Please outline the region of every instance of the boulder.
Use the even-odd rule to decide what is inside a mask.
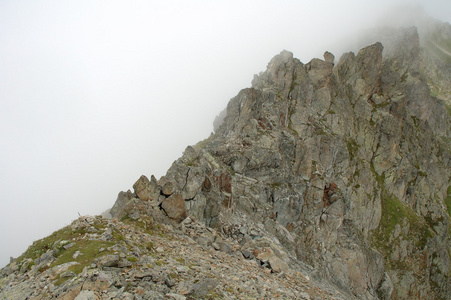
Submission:
[[[134,199],[133,193],[129,190],[127,192],[123,192],[123,191],[119,192],[119,193],[115,202],[113,206],[110,211],[111,216],[116,219],[120,219],[128,213],[125,210],[126,207],[130,205],[131,200]]]
[[[142,175],[135,183],[133,186],[135,193],[138,197],[140,199],[144,201],[148,201],[157,200],[160,193],[155,177],[152,174],[150,182],[149,179],[144,175]]]
[[[288,264],[281,259],[276,256],[271,256],[268,261],[271,269],[274,273],[286,272],[290,269],[289,268]]]
[[[95,260],[94,261],[95,264],[100,267],[111,267],[118,266],[120,260],[119,255],[111,254],[112,255],[107,255],[100,257]]]
[[[185,201],[181,194],[175,193],[177,194],[173,194],[167,198],[162,202],[161,206],[164,211],[171,220],[173,220],[178,223],[184,220],[187,216],[187,214],[185,206]]]
[[[175,189],[174,185],[171,181],[166,181],[162,187],[162,193],[167,196],[169,196],[173,194]]]
[[[333,54],[327,51],[326,51],[323,56],[325,61],[332,64],[334,63],[335,57]]]

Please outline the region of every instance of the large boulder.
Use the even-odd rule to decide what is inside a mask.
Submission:
[[[170,219],[178,223],[184,220],[187,216],[187,214],[185,206],[185,201],[181,194],[175,193],[170,196],[163,201],[161,205],[162,209],[163,209]]]
[[[157,184],[156,178],[155,178],[152,174],[150,182],[149,179],[144,175],[142,175],[135,183],[133,186],[135,193],[138,197],[140,199],[144,201],[149,201],[158,200],[158,198],[160,194],[160,190]]]

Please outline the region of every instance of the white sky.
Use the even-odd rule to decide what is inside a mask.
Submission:
[[[451,0],[407,1],[322,0],[302,1],[287,0],[235,1],[116,1],[108,0],[46,1],[0,0],[0,267],[8,263],[10,256],[18,257],[30,243],[68,224],[80,214],[98,214],[113,205],[119,191],[130,189],[141,174],[163,176],[173,161],[180,157],[185,147],[208,137],[212,130],[213,119],[242,88],[249,87],[254,74],[265,70],[270,59],[284,49],[291,51],[305,63],[329,49],[339,58],[340,53],[333,51],[352,50],[344,46],[348,37],[358,30],[373,27],[394,3],[422,3],[426,12],[444,21],[451,22]]]

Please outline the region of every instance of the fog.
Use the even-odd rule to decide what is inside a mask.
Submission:
[[[130,189],[141,174],[160,178],[186,147],[208,137],[212,131],[214,118],[241,89],[249,87],[254,74],[264,71],[270,59],[285,48],[305,63],[314,57],[321,57],[325,50],[332,51],[338,59],[343,51],[350,50],[351,38],[358,32],[395,19],[408,12],[421,11],[451,23],[451,4],[450,0],[406,1],[299,1],[289,0],[245,1],[104,1],[88,0],[66,1],[42,1],[1,0],[0,8],[0,267],[8,264],[10,256],[17,257],[33,242],[70,223],[80,215],[99,214],[113,205],[119,191]],[[396,3],[396,18],[386,17],[392,15],[392,3]],[[415,5],[405,9],[404,3]]]

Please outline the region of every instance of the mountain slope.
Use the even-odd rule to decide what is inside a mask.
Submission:
[[[187,149],[160,180],[143,176],[133,185],[134,191],[121,192],[110,212],[115,220],[101,220],[92,237],[86,228],[76,236],[78,225],[64,237],[36,244],[40,251],[32,250],[3,269],[0,284],[3,295],[28,289],[34,282],[44,282],[47,290],[35,292],[34,296],[63,296],[91,289],[101,298],[100,286],[85,284],[103,272],[113,272],[103,276],[120,276],[131,285],[105,283],[107,293],[132,293],[144,299],[163,297],[221,298],[232,299],[247,296],[251,298],[275,298],[414,299],[445,299],[450,297],[451,124],[446,89],[450,84],[445,75],[450,64],[421,45],[416,28],[395,29],[395,37],[386,41],[365,47],[357,53],[345,53],[335,65],[335,57],[327,51],[323,60],[314,59],[305,65],[285,50],[271,60],[266,71],[255,76],[251,87],[243,90],[229,102],[224,120],[209,138]],[[65,280],[55,270],[67,249],[58,247],[62,240],[87,241],[91,239],[113,243],[101,246],[109,252],[105,257],[94,250],[91,259],[81,263]],[[159,274],[175,274],[181,278],[169,283],[155,275],[157,287],[143,283],[146,276],[132,278],[132,271],[142,272],[148,256],[156,255],[147,267],[155,269],[161,252],[169,255],[172,268],[158,270]],[[145,234],[147,227],[159,227],[175,234],[166,241]],[[232,273],[240,274],[238,282],[258,277],[255,290],[250,283],[231,285],[229,290],[225,283],[235,280]],[[199,270],[202,278],[196,278],[195,266],[203,266],[211,265],[211,278],[207,280],[208,271]],[[196,279],[203,284],[203,294],[196,294]],[[252,274],[244,273],[239,266],[244,262]],[[161,243],[161,248],[152,246],[142,248],[147,243]],[[188,229],[194,221],[199,231]],[[192,245],[190,257],[178,255],[187,252]],[[112,269],[103,262],[113,260]],[[187,267],[181,260],[195,262]],[[66,281],[58,288],[55,280]],[[172,250],[165,253],[165,246],[170,244]],[[111,238],[104,237],[109,227]],[[445,95],[439,98],[436,90]],[[217,265],[222,271],[214,272]]]
[[[284,51],[270,62],[267,71],[254,78],[252,88],[242,90],[228,105],[226,118],[215,135],[193,147],[189,147],[155,186],[172,186],[170,193],[174,192],[186,201],[187,212],[211,226],[220,228],[234,220],[234,213],[243,213],[278,238],[290,253],[318,269],[320,274],[344,290],[360,298],[386,298],[392,291],[394,298],[445,297],[449,292],[449,215],[446,208],[447,191],[450,184],[450,119],[444,103],[432,96],[422,69],[421,50],[416,30],[412,28],[398,32],[403,38],[393,45],[386,57],[382,58],[383,46],[378,43],[362,49],[357,55],[346,53],[334,67],[332,55],[326,53],[324,60],[315,59],[305,65],[293,58],[291,53]],[[165,197],[153,198],[157,207],[162,203],[164,212]]]
[[[183,222],[183,231],[176,230],[171,226],[154,223],[151,218],[144,216],[136,220],[126,218],[121,222],[99,217],[81,217],[68,226],[35,243],[19,258],[2,271],[4,277],[0,279],[0,299],[186,299],[236,299],[245,295],[250,298],[309,299],[316,296],[322,299],[341,299],[331,287],[317,285],[304,274],[298,272],[272,273],[270,268],[260,266],[256,260],[246,259],[241,253],[236,251],[239,245],[189,218]],[[261,239],[257,242],[261,250],[277,249],[277,246],[270,246],[267,241]],[[206,245],[213,242],[217,250]]]

